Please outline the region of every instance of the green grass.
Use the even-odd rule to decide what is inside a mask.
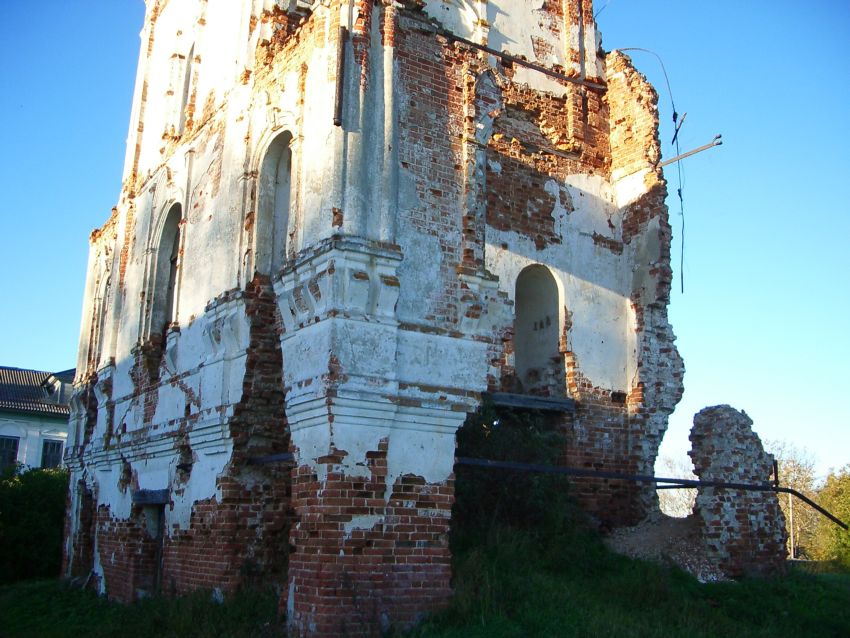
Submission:
[[[454,557],[454,597],[450,607],[409,634],[414,638],[603,637],[619,638],[798,637],[850,638],[850,575],[839,564],[794,566],[781,578],[703,585],[680,570],[621,557],[607,550],[598,536],[582,523],[583,515],[569,497],[569,486],[562,477],[458,468],[451,544]],[[273,637],[285,635],[283,619],[276,618],[277,596],[242,593],[221,605],[213,602],[208,592],[177,599],[156,598],[125,606],[107,602],[91,593],[67,587],[56,581],[35,581],[0,587],[0,638],[105,637]],[[541,417],[493,411],[486,407],[458,432],[459,455],[554,464],[552,454],[564,448],[557,429]]]
[[[272,594],[240,593],[223,604],[215,603],[208,591],[177,599],[151,598],[129,605],[108,602],[92,593],[67,586],[57,581],[26,581],[0,588],[0,637],[5,638],[61,638],[83,636],[87,638],[104,638],[118,636],[125,638],[175,637],[184,638],[274,638],[285,635],[284,625],[276,616],[277,596]]]
[[[451,607],[411,633],[416,638],[571,637],[712,637],[716,636],[780,638],[794,636],[847,638],[850,634],[850,573],[812,573],[796,567],[785,577],[703,585],[679,570],[621,557],[608,551],[591,532],[574,531],[555,540],[501,526],[493,530],[481,544],[460,550],[456,556],[455,597]],[[214,603],[208,591],[177,599],[147,599],[131,605],[120,605],[55,581],[31,581],[0,587],[0,634],[1,638],[106,637],[246,637],[272,638],[285,635],[283,620],[276,617],[277,596],[242,592],[223,604]]]
[[[416,638],[553,636],[600,637],[709,637],[720,636],[777,638],[794,636],[847,638],[850,634],[850,574],[811,574],[795,568],[784,577],[724,583],[702,584],[679,570],[622,557],[607,551],[591,533],[575,533],[563,543],[503,527],[491,533],[484,544],[464,551],[456,557],[456,595],[451,607],[414,632]]]

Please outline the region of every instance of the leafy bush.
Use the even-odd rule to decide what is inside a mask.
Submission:
[[[9,471],[0,478],[0,583],[8,583],[30,578],[53,577],[58,575],[61,567],[62,541],[68,483],[68,472],[62,469],[26,469],[22,471]]]

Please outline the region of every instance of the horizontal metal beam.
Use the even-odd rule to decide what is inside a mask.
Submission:
[[[576,408],[576,403],[574,399],[564,398],[545,397],[533,395],[496,392],[486,394],[495,405],[501,407],[508,407],[520,409],[535,409],[544,411],[561,412],[574,412]]]
[[[287,452],[281,453],[257,457],[252,457],[248,459],[247,464],[250,465],[262,465],[276,463],[294,463],[295,459],[293,453]]]
[[[132,503],[135,505],[167,505],[170,501],[170,494],[168,489],[153,490],[145,489],[132,491]]]
[[[651,475],[644,475],[536,464],[532,464],[463,457],[456,457],[456,464],[493,469],[503,469],[519,471],[555,474],[579,477],[621,480],[634,482],[659,483],[669,484],[666,488],[709,487],[747,491],[775,492],[791,494],[804,502],[842,528],[848,530],[848,525],[804,495],[793,489],[785,487],[780,487],[770,483],[754,484],[707,480],[696,480],[676,478],[658,477]]]

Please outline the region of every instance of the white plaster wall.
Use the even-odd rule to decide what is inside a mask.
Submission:
[[[166,508],[166,531],[170,534],[175,523],[181,530],[189,527],[192,508],[195,502],[220,496],[216,479],[226,468],[232,452],[232,442],[226,437],[217,415],[212,415],[195,425],[189,434],[189,444],[193,453],[193,465],[187,481],[180,480],[176,466],[180,461],[173,448],[173,438],[166,433],[161,433],[120,450],[100,453],[88,464],[89,486],[94,488],[97,495],[97,504],[108,506],[112,516],[118,519],[128,519],[132,512],[132,494],[134,490],[157,490],[170,489],[172,504]],[[124,461],[130,465],[132,481],[126,486],[121,484]]]
[[[425,11],[428,15],[441,23],[446,30],[468,39],[473,39],[477,29],[477,24],[485,16],[481,6],[482,3],[476,0],[425,0]]]
[[[310,57],[305,89],[305,103],[309,105],[303,112],[303,127],[304,135],[299,159],[301,168],[301,213],[302,225],[299,243],[296,250],[310,245],[331,234],[330,196],[334,188],[334,178],[333,157],[330,152],[334,147],[333,113],[335,89],[332,70],[335,63],[335,48],[328,43],[325,47],[314,49]]]
[[[398,337],[398,346],[397,365],[399,381],[404,383],[479,391],[485,390],[488,367],[486,344],[468,339],[460,339],[409,331],[400,331]]]
[[[500,278],[500,287],[514,301],[516,279],[523,268],[536,262],[549,266],[560,283],[567,312],[571,313],[572,327],[568,334],[568,346],[576,355],[580,371],[599,387],[621,391],[630,390],[637,355],[634,334],[634,318],[630,302],[633,280],[633,248],[627,246],[620,255],[594,243],[593,233],[617,240],[622,234],[622,215],[614,200],[614,190],[608,182],[599,176],[571,175],[561,184],[546,185],[549,191],[566,190],[572,211],[567,211],[556,196],[552,214],[563,243],[538,250],[531,239],[513,231],[501,231],[488,227],[486,231],[487,243],[485,257],[487,268]]]
[[[232,405],[241,400],[245,366],[245,355],[250,339],[250,325],[242,302],[232,302],[204,315],[181,329],[180,333],[171,333],[164,357],[166,371],[181,373],[188,370],[193,372],[178,381],[169,382],[169,373],[162,373],[161,379],[166,382],[158,388],[157,407],[152,423],[144,423],[144,407],[133,395],[135,390],[127,361],[115,369],[112,397],[115,402],[116,428],[125,422],[128,433],[147,426],[163,427],[171,421],[183,417],[188,402],[190,416],[203,411],[211,415],[218,406]]]
[[[420,476],[430,483],[443,483],[453,472],[456,429],[462,424],[466,416],[466,412],[453,412],[443,409],[434,410],[441,423],[428,419],[427,410],[416,408],[400,408],[388,400],[378,401],[366,395],[352,395],[351,409],[346,409],[345,401],[340,402],[339,408],[334,410],[335,417],[332,428],[327,427],[327,420],[323,427],[293,428],[292,441],[297,451],[297,463],[312,465],[321,481],[326,479],[329,469],[343,472],[350,476],[369,476],[367,453],[378,450],[381,442],[386,440],[388,445],[387,458],[388,471],[385,498],[389,499],[395,481],[407,473]],[[346,453],[342,461],[331,468],[317,461],[332,448]]]
[[[130,517],[132,506],[132,499],[131,488],[127,486],[122,488],[120,481],[123,468],[121,464],[117,462],[113,464],[96,466],[93,470],[93,484],[97,489],[97,506],[104,505],[108,506],[113,517],[120,519],[126,519]]]
[[[544,0],[425,0],[425,10],[428,15],[440,22],[445,29],[459,36],[488,45],[490,48],[517,56],[550,68],[556,65],[565,68],[571,67],[567,55],[568,46],[578,46],[578,27],[571,29],[558,18],[559,24],[544,9]],[[537,90],[563,95],[566,91],[564,83],[521,66],[516,66],[514,81]],[[592,67],[588,75],[602,78],[601,61],[597,60],[597,33],[595,29],[585,29],[585,41],[587,65]],[[548,46],[535,49],[534,41],[544,41]]]
[[[204,18],[204,25],[197,30],[198,38],[195,48],[196,53],[202,59],[197,68],[199,72],[196,88],[197,94],[196,112],[200,113],[201,109],[206,102],[210,93],[214,93],[219,103],[231,86],[238,85],[238,78],[242,71],[240,56],[240,46],[247,34],[238,28],[242,21],[242,14],[248,13],[245,2],[234,2],[230,0],[213,0],[207,3]]]
[[[182,98],[183,75],[172,73],[173,63],[173,56],[176,52],[187,53],[196,37],[197,20],[201,3],[197,0],[182,0],[178,2],[167,2],[154,23],[154,45],[146,64],[147,100],[142,117],[144,132],[141,136],[141,148],[138,166],[140,174],[145,174],[155,169],[161,162],[160,150],[163,145],[162,135],[172,119],[173,108],[163,108]],[[148,42],[142,41],[142,53],[146,52]],[[142,97],[137,94],[135,99]]]
[[[487,2],[487,20],[490,25],[488,43],[491,48],[520,56],[547,67],[555,65],[566,67],[566,41],[553,33],[551,19],[543,10],[544,0],[498,0],[494,2]],[[534,89],[562,95],[567,92],[564,83],[522,66],[517,66],[514,81],[520,84],[525,84]],[[537,55],[533,45],[534,38],[542,40],[551,45],[551,52],[544,55]],[[562,23],[559,27],[563,30],[567,27]]]

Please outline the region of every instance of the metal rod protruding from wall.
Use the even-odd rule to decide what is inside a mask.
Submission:
[[[677,162],[685,158],[711,148],[713,147],[722,145],[722,134],[717,134],[711,142],[707,144],[660,163],[659,168]]]

